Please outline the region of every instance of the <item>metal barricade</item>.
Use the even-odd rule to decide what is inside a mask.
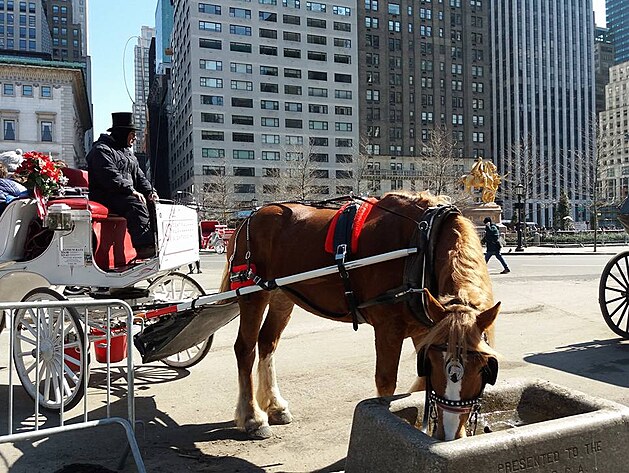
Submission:
[[[0,444],[44,438],[59,433],[87,429],[116,423],[124,428],[129,447],[122,456],[120,463],[121,469],[130,452],[133,456],[138,472],[142,473],[146,471],[134,433],[135,419],[134,387],[133,343],[129,342],[126,349],[127,407],[127,418],[111,416],[112,318],[114,311],[124,314],[126,335],[130,337],[133,320],[132,308],[124,301],[112,299],[100,300],[83,299],[79,300],[48,300],[14,303],[0,303],[0,318],[5,310],[9,332],[8,371],[8,427],[5,434],[0,436]],[[16,353],[19,357],[29,353],[35,357],[35,364],[26,368],[23,363],[21,368],[28,373],[34,371],[33,391],[28,394],[34,398],[34,426],[31,430],[14,432],[14,375],[17,371],[15,360]],[[106,418],[89,420],[88,397],[88,353],[90,344],[95,338],[107,342],[100,353],[106,353]],[[66,425],[66,393],[72,392],[65,376],[69,374],[68,366],[80,368],[71,350],[77,350],[77,341],[66,340],[71,329],[66,326],[66,319],[71,326],[77,319],[82,327],[82,355],[81,359],[82,379],[82,420]],[[47,402],[50,392],[60,393],[59,426],[40,428],[40,402]],[[34,347],[31,352],[16,352],[16,341],[26,341]],[[21,326],[14,326],[17,314],[21,316]],[[58,341],[61,345],[50,347],[50,340]],[[43,381],[44,393],[39,393]],[[40,367],[43,359],[47,368]],[[100,318],[95,317],[93,313],[100,313]],[[53,374],[54,367],[59,369]],[[0,434],[4,430],[0,425]],[[74,388],[81,388],[78,383]],[[93,334],[100,333],[100,337]]]

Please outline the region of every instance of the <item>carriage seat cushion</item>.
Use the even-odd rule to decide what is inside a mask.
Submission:
[[[70,187],[76,187],[89,188],[88,172],[83,170],[78,169],[65,167],[61,169],[63,175],[68,179],[67,186]]]
[[[86,209],[90,210],[93,220],[102,220],[107,218],[110,216],[108,208],[101,203],[77,197],[78,198],[69,198],[53,199],[48,202],[49,206],[53,204],[66,204],[72,209],[82,210]]]

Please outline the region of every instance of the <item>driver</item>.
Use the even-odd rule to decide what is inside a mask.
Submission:
[[[151,227],[147,201],[156,202],[159,197],[139,166],[138,161],[131,149],[137,129],[134,124],[132,113],[124,112],[112,113],[112,127],[107,130],[111,134],[101,134],[87,156],[90,198],[104,205],[112,212],[126,218],[128,230],[138,259],[146,259],[155,256],[155,238]]]

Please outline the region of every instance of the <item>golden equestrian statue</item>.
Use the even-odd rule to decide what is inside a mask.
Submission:
[[[494,202],[497,190],[501,182],[501,178],[497,171],[496,165],[490,161],[484,161],[479,156],[476,160],[471,169],[469,174],[462,176],[461,181],[464,185],[466,191],[473,195],[474,189],[482,189],[482,193],[481,198],[484,203]]]

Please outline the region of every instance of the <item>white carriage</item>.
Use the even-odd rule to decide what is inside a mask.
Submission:
[[[89,200],[86,191],[86,172],[68,169],[63,171],[80,186],[69,189],[64,197],[50,198],[47,215],[43,222],[38,216],[38,202],[30,198],[13,200],[0,217],[0,301],[7,302],[65,300],[67,294],[78,297],[121,299],[131,306],[142,331],[177,314],[164,309],[172,304],[204,295],[203,289],[194,279],[176,271],[180,267],[199,259],[197,215],[194,209],[164,201],[155,204],[153,222],[156,233],[157,256],[146,260],[137,260],[126,226],[126,219],[108,212],[106,207]],[[82,317],[72,306],[42,311],[24,309],[13,311],[12,328],[13,356],[20,381],[30,396],[47,409],[70,408],[78,403],[84,393],[84,377],[89,376],[88,362],[94,358],[89,355],[93,350],[98,361],[115,362],[126,355],[125,349],[111,345],[125,340],[131,329],[114,313],[91,310],[89,319]],[[212,334],[201,339],[188,337],[183,342],[171,344],[161,360],[172,367],[189,367],[199,362],[211,348]],[[107,339],[111,347],[106,350],[108,360],[103,359],[103,344]],[[63,346],[64,367],[60,364],[60,353]]]

